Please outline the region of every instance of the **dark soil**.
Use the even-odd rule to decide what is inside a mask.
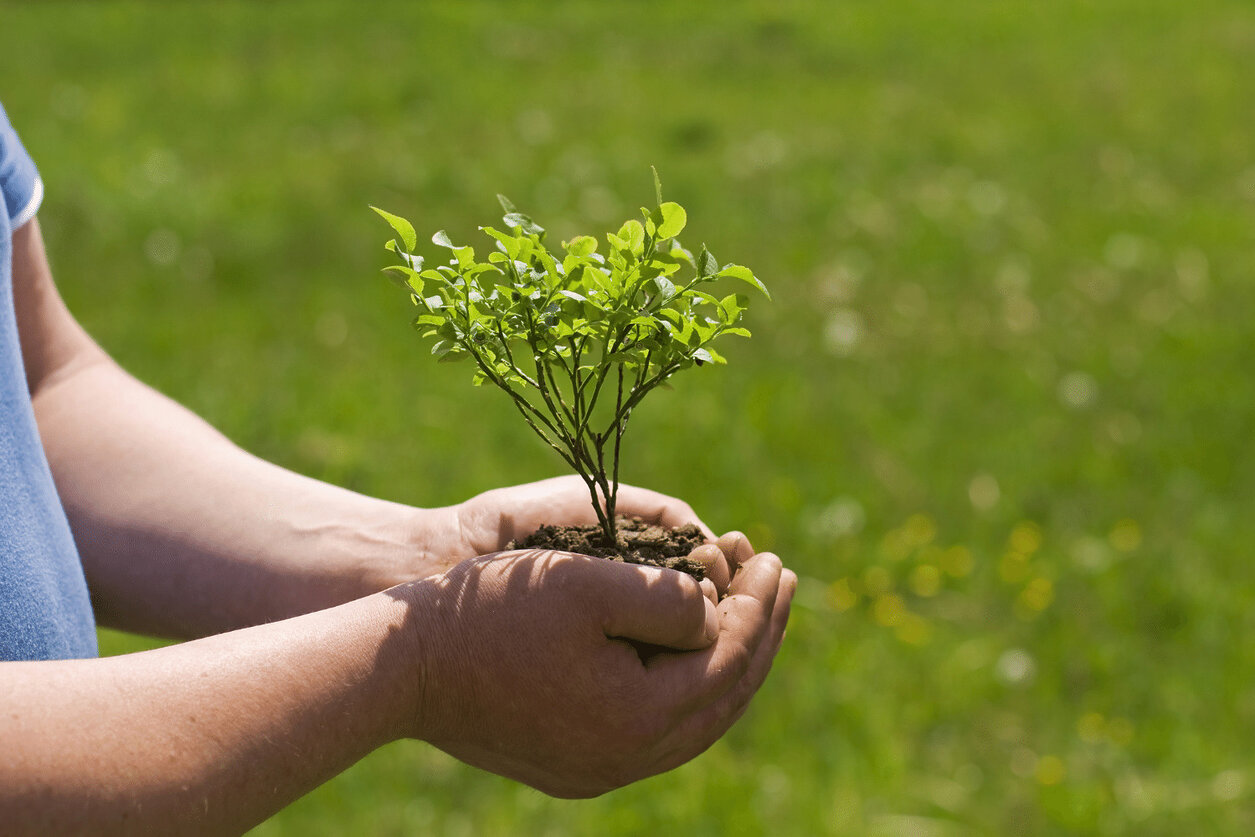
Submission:
[[[561,526],[543,525],[534,533],[508,546],[513,549],[549,549],[599,557],[636,564],[644,564],[674,569],[688,574],[701,581],[705,574],[703,565],[686,557],[697,547],[705,543],[705,537],[694,524],[672,529],[633,517],[619,516],[617,520],[617,543],[608,545],[600,526]]]

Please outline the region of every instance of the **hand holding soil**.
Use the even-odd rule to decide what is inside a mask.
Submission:
[[[454,518],[445,526],[455,534],[450,536],[451,544],[430,552],[446,556],[444,569],[465,558],[502,551],[513,547],[542,548],[604,557],[612,551],[597,546],[599,530],[583,481],[573,475],[485,492],[457,506],[441,510]],[[686,503],[664,494],[623,484],[619,489],[618,507],[622,516],[640,521],[629,525],[624,535],[637,536],[643,550],[636,558],[647,557],[650,552],[665,553],[654,565],[690,571],[696,579],[711,578],[719,596],[725,594],[731,574],[728,559],[711,545],[716,537]],[[568,533],[566,539],[545,543],[534,536],[543,526],[546,530],[584,527],[584,532]],[[680,533],[672,546],[665,548],[659,539],[673,540],[673,530]],[[631,563],[642,563],[629,556],[623,556]]]

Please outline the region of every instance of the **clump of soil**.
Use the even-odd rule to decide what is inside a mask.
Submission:
[[[697,547],[706,542],[705,537],[697,526],[690,524],[673,529],[647,522],[635,517],[618,516],[616,520],[617,528],[617,542],[609,545],[599,525],[563,526],[543,525],[532,534],[509,545],[509,549],[549,549],[599,557],[635,564],[646,564],[685,572],[700,581],[706,576],[703,564],[686,557]]]

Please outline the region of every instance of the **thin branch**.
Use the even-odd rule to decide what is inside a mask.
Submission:
[[[546,416],[534,406],[500,379],[489,373],[489,379],[507,394],[531,429],[572,468],[578,472],[580,469],[571,453],[556,442],[537,424],[536,418],[553,432],[553,427]]]
[[[538,387],[536,381],[517,365],[499,320],[496,325],[496,330],[499,338],[506,351],[506,359],[512,370],[529,385],[534,388]]]
[[[624,415],[623,419],[616,423],[615,442],[613,452],[612,492],[608,502],[608,515],[613,522],[617,501],[617,495],[619,490],[620,456],[620,446],[627,422],[627,415]],[[617,371],[616,416],[621,408],[623,397],[623,388],[624,370],[620,364]]]
[[[602,349],[602,361],[597,383],[594,389],[593,395],[589,402],[588,413],[590,417],[599,398],[602,387],[610,371],[610,365],[605,361],[608,356],[626,348],[625,342],[630,331],[639,330],[638,326],[626,325],[614,339],[615,343],[611,345],[609,333]]]
[[[569,415],[569,411],[564,403],[562,411],[555,406],[549,392],[546,382],[546,374],[547,366],[542,359],[535,338],[535,322],[529,310],[527,314],[528,328],[526,339],[533,353],[533,358],[536,368],[537,387],[546,406],[557,423],[561,425],[564,411]],[[575,445],[563,426],[564,441],[574,449]]]
[[[614,418],[615,424],[624,420],[631,411],[643,398],[647,393],[680,368],[680,363],[674,363],[669,366],[660,369],[659,373],[641,385],[635,387],[627,400],[617,412]],[[607,441],[614,425],[611,425],[603,436]]]
[[[507,394],[515,404],[526,421],[542,439],[559,453],[567,463],[578,470],[571,456],[550,439],[548,435],[542,432],[532,418],[538,420],[551,432],[560,438],[566,444],[568,440],[562,432],[542,411],[521,395],[487,363],[474,345],[468,340],[459,342],[470,354],[486,377]]]

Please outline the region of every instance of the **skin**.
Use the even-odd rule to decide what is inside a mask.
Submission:
[[[498,550],[540,522],[593,522],[583,484],[573,477],[490,491],[453,507],[417,509],[369,498],[282,470],[242,451],[194,415],[128,376],[79,328],[56,292],[36,220],[14,234],[14,295],[29,386],[46,452],[78,543],[98,622],[130,630],[190,640],[164,649],[105,659],[0,664],[0,820],[12,834],[230,834],[245,830],[385,743],[402,738],[423,739],[460,759],[565,798],[593,796],[683,763],[709,747],[739,718],[765,677],[781,642],[796,579],[771,553],[756,554],[742,534],[731,533],[696,551],[711,576],[700,584],[679,573],[550,552]],[[669,525],[698,521],[689,506],[663,495],[624,486],[619,509]]]

